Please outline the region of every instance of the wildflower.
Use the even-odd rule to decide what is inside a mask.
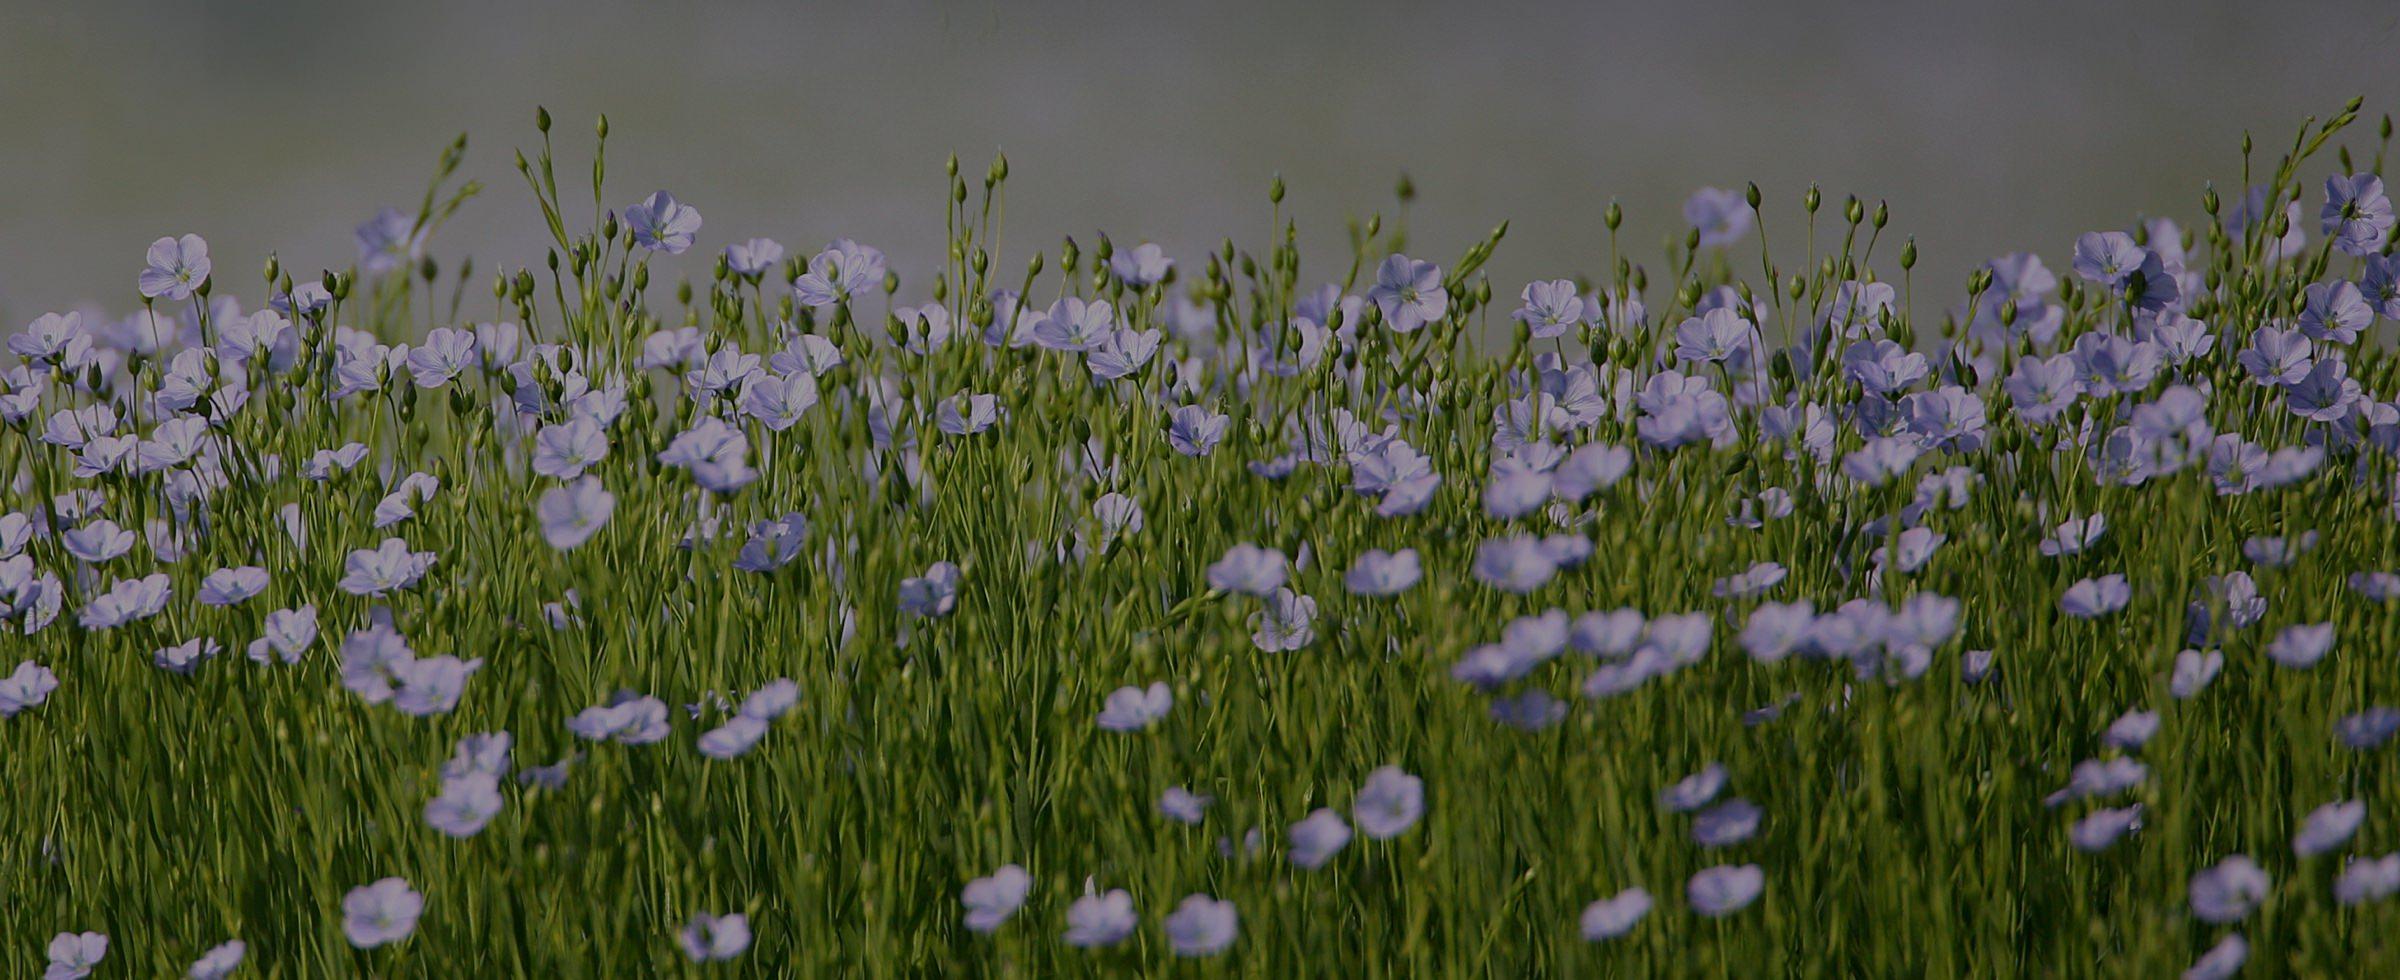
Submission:
[[[1687,899],[1696,913],[1709,917],[1722,917],[1741,910],[1756,900],[1763,891],[1764,883],[1763,871],[1755,864],[1738,866],[1715,866],[1695,873],[1687,884]]]
[[[251,643],[247,653],[253,661],[263,664],[268,662],[270,657],[278,657],[287,664],[297,663],[307,648],[314,644],[318,634],[315,605],[311,604],[295,609],[276,610],[266,615],[262,636]]]
[[[536,510],[543,538],[554,549],[565,551],[579,547],[600,531],[614,513],[615,497],[603,487],[598,477],[587,475],[568,484],[546,490],[538,500]]]
[[[768,573],[784,567],[797,560],[806,541],[809,526],[804,514],[792,511],[779,519],[754,523],[750,529],[750,536],[736,556],[734,567],[739,570],[757,573]]]
[[[955,608],[957,591],[962,571],[957,565],[946,561],[933,563],[923,576],[905,578],[899,588],[899,603],[902,610],[916,616],[931,618],[946,616]]]
[[[1379,309],[1385,322],[1397,333],[1412,333],[1444,317],[1448,311],[1449,297],[1442,282],[1441,270],[1434,263],[1417,261],[1400,254],[1392,254],[1378,268],[1377,283],[1369,290],[1368,297]]]
[[[1087,894],[1075,901],[1067,912],[1068,927],[1063,938],[1068,944],[1080,948],[1096,948],[1114,945],[1129,936],[1138,924],[1130,894],[1120,888],[1103,894],[1091,894],[1087,883]]]
[[[263,592],[268,582],[268,576],[264,569],[257,566],[246,566],[238,568],[220,569],[205,577],[196,596],[202,604],[219,607],[236,605]]]
[[[737,716],[719,727],[701,735],[696,746],[703,756],[716,760],[727,760],[747,754],[767,732],[767,721],[747,716]]]
[[[19,713],[42,705],[58,684],[55,674],[48,669],[30,660],[20,662],[9,676],[0,679],[0,719],[11,718]]]
[[[980,933],[988,933],[1000,928],[1022,905],[1031,887],[1031,877],[1017,864],[1007,864],[997,869],[989,876],[973,879],[963,888],[961,900],[966,909],[965,923],[970,930]]]
[[[1109,260],[1110,272],[1130,289],[1140,290],[1165,280],[1173,265],[1158,245],[1145,242],[1133,248],[1116,250]]]
[[[1194,793],[1182,786],[1169,787],[1162,795],[1158,803],[1160,813],[1175,821],[1189,825],[1197,825],[1203,821],[1206,810],[1214,801],[1212,797]]]
[[[2295,669],[2303,669],[2313,666],[2331,650],[2335,639],[2334,623],[2327,623],[2292,625],[2279,632],[2266,648],[2266,655],[2280,666]]]
[[[531,467],[537,474],[570,481],[582,476],[585,470],[607,458],[610,446],[606,432],[596,419],[579,417],[568,421],[545,426],[536,434]]]
[[[1371,840],[1387,840],[1404,833],[1418,821],[1424,810],[1423,780],[1395,766],[1386,765],[1370,773],[1353,804],[1353,816],[1362,832]]]
[[[739,956],[749,947],[752,937],[746,914],[734,913],[721,916],[703,912],[695,914],[678,936],[679,943],[688,958],[697,963],[731,960]]]
[[[2138,803],[2128,807],[2115,809],[2099,809],[2074,824],[2070,831],[2070,842],[2079,850],[2096,853],[2107,849],[2126,833],[2140,825],[2143,807]]]
[[[345,593],[373,597],[413,588],[435,563],[436,557],[432,552],[411,552],[404,540],[394,537],[385,539],[376,549],[351,551],[345,562],[345,574],[338,584]]]
[[[1568,279],[1528,283],[1521,293],[1522,307],[1511,316],[1514,320],[1525,325],[1531,337],[1538,339],[1549,339],[1563,336],[1581,325],[1585,312],[1583,300],[1576,294],[1574,283]]]
[[[1177,407],[1170,415],[1167,435],[1170,446],[1177,452],[1187,456],[1202,457],[1209,455],[1223,439],[1230,421],[1228,416],[1211,412],[1197,405],[1185,405]]]
[[[48,964],[44,974],[45,980],[76,980],[89,976],[91,971],[105,957],[109,944],[109,936],[96,932],[73,933],[61,932],[53,938],[47,948]]]
[[[1673,812],[1690,812],[1706,806],[1721,792],[1727,781],[1727,770],[1720,764],[1712,762],[1661,792],[1660,804]]]
[[[1695,817],[1692,829],[1693,840],[1703,847],[1716,848],[1731,846],[1750,839],[1755,833],[1762,814],[1758,807],[1745,799],[1733,798],[1701,812]]]
[[[150,245],[147,254],[147,268],[139,275],[138,286],[142,296],[180,301],[190,299],[210,276],[211,266],[206,242],[199,235],[185,234],[178,239],[160,238]]]
[[[2337,900],[2343,905],[2356,905],[2389,897],[2400,892],[2400,851],[2377,858],[2356,858],[2346,862],[2335,882],[2334,891]]]
[[[1282,652],[1300,649],[1308,645],[1315,636],[1313,625],[1317,610],[1317,601],[1312,597],[1298,594],[1287,588],[1278,588],[1267,600],[1263,608],[1250,616],[1253,644],[1263,652]]]
[[[361,949],[369,949],[403,940],[413,933],[423,909],[423,896],[412,889],[403,878],[388,877],[350,891],[343,900],[344,934],[353,945]]]
[[[1291,861],[1303,869],[1313,870],[1322,866],[1352,838],[1352,830],[1339,814],[1329,808],[1319,808],[1290,829]]]
[[[624,212],[636,245],[649,251],[680,254],[690,248],[704,220],[695,208],[680,202],[665,190],[659,190]]]
[[[2076,618],[2089,619],[2107,615],[2123,609],[2130,602],[2131,590],[2123,575],[2113,574],[2105,576],[2080,580],[2068,588],[2060,600],[2060,608],[2066,614]]]
[[[97,631],[109,629],[147,618],[163,611],[171,595],[169,577],[161,572],[137,579],[119,579],[108,590],[91,600],[78,615],[78,623],[87,630]]]
[[[2366,814],[2366,805],[2360,801],[2338,801],[2322,805],[2309,813],[2292,842],[2293,852],[2300,857],[2310,857],[2326,853],[2349,841],[2361,825]]]
[[[1653,906],[1653,899],[1647,891],[1638,887],[1628,887],[1610,898],[1596,901],[1587,906],[1581,916],[1579,924],[1581,937],[1588,942],[1598,942],[1618,938],[1630,932],[1647,914]]]
[[[1286,559],[1281,551],[1243,543],[1230,547],[1218,561],[1207,567],[1207,578],[1211,588],[1261,597],[1271,596],[1282,587],[1287,575]]]
[[[2247,915],[2270,891],[2270,880],[2264,871],[2247,856],[2238,854],[2224,859],[2217,864],[2194,875],[2189,882],[2189,897],[2193,914],[2205,921],[2218,924],[2234,923]]]
[[[393,703],[398,710],[415,718],[447,713],[455,708],[465,683],[484,664],[480,658],[462,661],[452,655],[396,661],[388,666],[394,689]]]
[[[739,706],[738,713],[741,717],[755,719],[763,722],[776,720],[796,705],[800,695],[799,684],[787,678],[778,678],[763,685],[748,695]]]
[[[503,806],[497,787],[497,775],[478,772],[446,779],[438,796],[428,803],[424,815],[427,824],[444,835],[458,839],[470,837],[479,832]]]
[[[1745,196],[1737,191],[1708,187],[1695,191],[1683,205],[1682,214],[1687,224],[1699,233],[1698,244],[1700,248],[1720,248],[1738,241],[1747,234],[1753,219]]]
[[[1473,568],[1477,578],[1496,588],[1520,595],[1529,593],[1548,583],[1557,573],[1559,564],[1539,539],[1528,536],[1487,539],[1479,545]]]
[[[2396,225],[2393,205],[2385,194],[2382,179],[2373,173],[2328,177],[2325,186],[2326,202],[2320,212],[2321,230],[2341,252],[2354,257],[2374,255],[2380,251]]]
[[[783,246],[769,238],[754,238],[745,242],[728,245],[723,253],[729,269],[738,275],[755,281],[781,262],[785,253]]]
[[[2247,959],[2249,947],[2241,933],[2231,933],[2210,948],[2183,973],[2183,980],[2226,980],[2236,974]]]
[[[246,943],[237,939],[228,941],[210,949],[198,960],[194,962],[187,973],[188,980],[221,980],[232,975],[240,966],[246,955]]]
[[[1238,922],[1236,908],[1230,900],[1217,900],[1202,894],[1194,894],[1186,897],[1166,919],[1164,925],[1170,946],[1179,957],[1202,957],[1216,955],[1231,945],[1237,936]]]
[[[1118,732],[1131,732],[1143,730],[1163,719],[1173,705],[1173,694],[1164,682],[1154,682],[1146,688],[1122,687],[1111,693],[1097,719],[1101,729]]]
[[[590,741],[612,740],[629,745],[651,744],[664,739],[669,732],[666,704],[657,698],[621,692],[608,704],[585,709],[568,721],[567,726],[577,736]]]

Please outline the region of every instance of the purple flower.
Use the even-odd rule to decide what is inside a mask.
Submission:
[[[2130,710],[2113,721],[2104,734],[2103,743],[2110,747],[2130,752],[2139,750],[2155,735],[2160,723],[2159,713],[2150,711]]]
[[[2194,962],[2182,975],[2183,980],[2226,980],[2235,975],[2246,961],[2249,949],[2247,942],[2240,933],[2233,933],[2226,936]]]
[[[1709,917],[1722,917],[1741,910],[1756,900],[1763,891],[1764,883],[1763,870],[1754,865],[1712,867],[1694,874],[1687,884],[1687,900],[1696,913]]]
[[[1370,773],[1355,799],[1352,812],[1360,830],[1371,840],[1387,840],[1405,832],[1417,822],[1424,810],[1424,792],[1422,780],[1395,766],[1383,766]]]
[[[1422,568],[1419,556],[1415,549],[1403,549],[1396,553],[1371,548],[1360,555],[1345,575],[1345,587],[1354,595],[1380,597],[1397,595],[1415,585],[1422,578]]]
[[[2298,329],[2312,340],[2323,343],[2348,344],[2356,341],[2361,331],[2371,325],[2376,315],[2357,286],[2347,281],[2336,280],[2331,282],[2312,283],[2305,288],[2304,308],[2297,322]]]
[[[164,610],[171,595],[170,581],[165,573],[155,573],[139,579],[121,579],[113,583],[108,590],[91,600],[78,614],[78,622],[84,629],[95,631],[109,629],[151,617]]]
[[[2312,421],[2335,422],[2349,414],[2352,404],[2362,397],[2360,384],[2348,376],[2348,364],[2339,358],[2328,357],[2318,361],[2298,380],[2288,385],[2285,390],[2287,405],[2293,414]]]
[[[2246,917],[2269,892],[2271,884],[2269,877],[2256,863],[2245,855],[2235,854],[2192,876],[2188,890],[2192,913],[2202,920],[2217,924],[2231,923]]]
[[[679,943],[688,957],[694,962],[728,961],[739,956],[749,947],[752,937],[746,915],[737,912],[721,916],[703,912],[695,914],[678,936]]]
[[[875,288],[885,278],[885,258],[880,251],[845,238],[837,240],[809,261],[808,271],[793,282],[795,300],[804,305],[819,309],[851,302],[859,292]]]
[[[90,975],[90,970],[104,959],[109,946],[109,936],[96,932],[60,932],[52,939],[46,950],[48,963],[43,980],[79,980]]]
[[[1109,259],[1109,267],[1113,275],[1128,287],[1137,290],[1144,289],[1165,279],[1174,264],[1158,245],[1145,242],[1133,248],[1116,250]]]
[[[2361,712],[2347,716],[2336,723],[2335,730],[2338,739],[2350,748],[2361,750],[2376,748],[2391,740],[2395,734],[2400,734],[2400,709],[2387,706],[2375,706]]]
[[[2130,601],[2131,589],[2125,577],[2119,573],[2095,578],[2083,579],[2070,586],[2060,598],[2061,611],[2074,618],[2092,619],[2122,610]]]
[[[344,934],[353,945],[361,949],[370,949],[405,939],[412,934],[423,911],[424,899],[401,877],[388,877],[350,891],[343,900]]]
[[[345,573],[338,586],[351,595],[375,597],[411,588],[416,585],[435,563],[437,557],[431,552],[411,552],[403,538],[386,538],[376,549],[351,551],[345,562]]]
[[[697,209],[680,202],[665,190],[659,190],[624,212],[636,245],[649,251],[681,254],[692,246],[695,235],[704,222]]]
[[[268,576],[265,570],[257,566],[246,566],[238,568],[221,569],[211,573],[204,579],[197,594],[198,601],[205,605],[222,607],[236,605],[262,593],[268,584]]]
[[[1253,613],[1249,618],[1254,646],[1262,652],[1286,652],[1303,648],[1313,640],[1315,635],[1313,625],[1319,606],[1314,598],[1296,593],[1289,589],[1280,588],[1268,597],[1261,610]]]
[[[1698,771],[1670,786],[1660,794],[1660,805],[1674,812],[1688,812],[1697,810],[1714,800],[1724,787],[1728,778],[1726,769],[1720,764],[1711,762]]]
[[[1449,298],[1442,283],[1441,269],[1432,263],[1416,261],[1402,254],[1392,254],[1379,266],[1377,282],[1369,291],[1368,298],[1376,304],[1389,327],[1397,333],[1412,333],[1444,317],[1448,310]]]
[[[1146,688],[1128,686],[1117,689],[1106,698],[1103,710],[1096,717],[1101,729],[1117,732],[1136,732],[1147,728],[1164,718],[1173,705],[1174,698],[1171,689],[1163,682],[1154,682]]]
[[[1581,937],[1590,943],[1618,938],[1631,931],[1650,911],[1654,903],[1651,894],[1638,887],[1629,887],[1610,898],[1591,902],[1581,915],[1579,924]]]
[[[602,486],[598,477],[587,475],[566,485],[552,488],[544,492],[537,502],[536,512],[544,540],[553,548],[562,551],[571,550],[585,543],[604,527],[613,513],[616,498]]]
[[[1520,595],[1529,593],[1548,583],[1557,573],[1559,565],[1540,539],[1529,536],[1514,536],[1486,540],[1478,546],[1473,571],[1478,579],[1495,588]]]
[[[729,269],[738,275],[754,281],[772,269],[783,259],[785,252],[783,246],[769,238],[753,238],[746,242],[727,245],[724,254]]]
[[[1138,925],[1131,896],[1121,888],[1102,894],[1091,894],[1087,882],[1087,893],[1072,904],[1067,913],[1067,928],[1063,938],[1068,944],[1080,948],[1096,948],[1114,945],[1129,936]]]
[[[29,659],[19,663],[10,675],[0,679],[0,719],[10,718],[19,713],[42,705],[58,684],[55,673]]]
[[[2344,254],[2361,257],[2379,253],[2396,223],[2392,204],[2385,194],[2382,179],[2372,173],[2328,177],[2325,187],[2327,201],[2320,212],[2321,230]]]
[[[1230,421],[1227,415],[1211,412],[1199,405],[1182,405],[1170,413],[1167,435],[1171,448],[1185,456],[1202,457],[1209,455],[1224,438]]]
[[[1238,918],[1236,908],[1230,900],[1217,900],[1203,894],[1193,894],[1185,898],[1165,920],[1164,928],[1171,947],[1177,956],[1202,957],[1216,955],[1231,945],[1238,933]]]
[[[1022,906],[1031,886],[1031,877],[1017,864],[1009,864],[996,869],[991,875],[972,879],[962,891],[961,901],[966,908],[965,924],[970,930],[980,933],[988,933],[996,930]]]
[[[246,943],[237,939],[228,941],[210,949],[198,960],[194,962],[187,972],[187,980],[223,980],[237,970],[246,956]]]
[[[2359,858],[2346,862],[2334,885],[2335,896],[2342,905],[2356,905],[2389,897],[2400,892],[2400,851],[2377,858]]]
[[[1733,798],[1701,812],[1695,817],[1691,832],[1694,841],[1703,847],[1716,848],[1731,846],[1748,840],[1755,834],[1762,814],[1757,806],[1745,799]]]
[[[444,835],[457,839],[469,838],[479,832],[502,808],[503,801],[498,789],[498,776],[485,772],[472,772],[444,780],[440,794],[427,804],[424,815],[427,824]]]
[[[1563,280],[1529,282],[1521,293],[1522,307],[1511,316],[1526,326],[1531,337],[1538,339],[1559,338],[1580,326],[1585,314],[1584,304],[1571,280]]]
[[[1290,829],[1290,860],[1303,869],[1313,870],[1322,866],[1351,840],[1352,830],[1338,813],[1329,808],[1319,808]]]
[[[2123,232],[2088,232],[2079,238],[2074,249],[2073,268],[2080,278],[2103,285],[2112,290],[2121,290],[2134,275],[2140,272],[2149,253],[2134,241],[2132,236]]]
[[[2266,655],[2280,666],[2293,669],[2305,669],[2313,666],[2332,650],[2335,639],[2335,626],[2331,621],[2317,624],[2301,624],[2288,627],[2279,632],[2266,648]]]
[[[484,661],[480,658],[462,661],[452,655],[397,661],[387,666],[394,688],[393,704],[398,710],[415,718],[447,713],[454,709],[467,679],[480,669]]]
[[[1683,204],[1682,215],[1687,224],[1699,233],[1698,245],[1702,248],[1718,248],[1737,242],[1747,234],[1754,219],[1743,193],[1707,186],[1696,191]]]
[[[627,745],[651,744],[664,739],[670,732],[667,705],[657,698],[621,692],[608,704],[585,709],[569,720],[567,726],[575,735],[590,741],[614,740]]]
[[[737,716],[721,726],[703,734],[698,738],[697,747],[702,755],[713,760],[727,760],[747,754],[763,737],[767,730],[767,722],[762,719],[745,716]]]
[[[2124,808],[2096,810],[2073,825],[2070,831],[2070,841],[2077,849],[2090,853],[2097,853],[2110,847],[2126,833],[2140,825],[2143,808],[2139,803]]]
[[[2178,654],[2170,679],[2170,694],[2179,699],[2189,699],[2204,690],[2222,671],[2224,660],[2222,652],[2212,651],[2185,650]]]
[[[1206,810],[1214,801],[1212,797],[1194,793],[1184,787],[1176,786],[1165,790],[1158,803],[1160,813],[1175,821],[1189,825],[1197,825],[1204,820]]]
[[[958,588],[962,573],[958,565],[945,561],[933,563],[922,576],[907,578],[900,584],[898,602],[903,611],[919,617],[936,618],[948,615],[955,607]]]
[[[138,286],[142,296],[182,301],[191,298],[210,275],[211,267],[207,244],[199,235],[187,234],[178,239],[161,238],[152,243],[147,252],[147,268],[139,275]]]
[[[1756,346],[1756,329],[1733,308],[1720,307],[1684,321],[1677,329],[1675,355],[1678,360],[1691,363],[1709,363],[1724,362],[1742,355]]]
[[[1265,597],[1273,594],[1282,587],[1287,577],[1287,561],[1282,552],[1241,542],[1229,548],[1220,559],[1207,567],[1207,579],[1211,588],[1223,591]]]
[[[266,615],[262,636],[252,642],[248,650],[249,658],[264,665],[272,657],[279,657],[285,664],[297,663],[307,648],[314,644],[318,634],[315,605],[311,604],[295,609],[277,610]]]
[[[2308,815],[2292,842],[2293,852],[2300,857],[2310,857],[2326,853],[2349,841],[2361,825],[2366,814],[2365,804],[2360,801],[2339,801],[2319,806]]]

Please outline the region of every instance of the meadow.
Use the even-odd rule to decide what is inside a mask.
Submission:
[[[2283,141],[2246,138],[2188,215],[2135,215],[1918,290],[1904,219],[1867,198],[1702,189],[1664,242],[1623,242],[1620,204],[1562,200],[1595,230],[1589,271],[1513,268],[1503,224],[1475,243],[1412,241],[1407,186],[1339,238],[1346,261],[1304,271],[1278,179],[1240,224],[1270,237],[1177,256],[1134,238],[1035,239],[1008,220],[1006,160],[947,168],[947,255],[894,257],[852,240],[791,250],[703,202],[607,186],[607,121],[569,141],[544,113],[503,194],[470,180],[466,138],[444,150],[423,199],[360,225],[356,262],[209,255],[203,234],[164,229],[114,302],[11,325],[0,382],[0,973],[9,976],[2164,976],[2400,974],[2400,444],[2400,263],[2381,174],[2392,128],[2352,104]],[[556,239],[548,256],[479,268],[438,234],[461,207],[525,207]]]

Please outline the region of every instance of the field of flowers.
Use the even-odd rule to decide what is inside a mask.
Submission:
[[[0,976],[1512,976],[2394,976],[2400,965],[2400,363],[2400,264],[2381,173],[2392,124],[2360,125],[2357,102],[2280,145],[2244,147],[2194,216],[2139,217],[1915,291],[1915,247],[1873,203],[1703,189],[1663,250],[1619,242],[1620,207],[1591,207],[1596,273],[1520,285],[1490,278],[1507,226],[1460,250],[1407,239],[1407,202],[1354,224],[1338,267],[1303,271],[1279,181],[1260,204],[1273,239],[1186,256],[1100,235],[1049,246],[1003,235],[1008,163],[949,172],[949,253],[903,264],[853,240],[797,252],[663,191],[627,202],[605,191],[605,119],[585,192],[550,133],[515,162],[556,244],[536,265],[481,268],[437,249],[439,226],[479,192],[450,146],[421,204],[375,215],[343,270],[211,255],[202,235],[159,238],[138,270],[139,302],[42,316],[9,335],[0,377]]]

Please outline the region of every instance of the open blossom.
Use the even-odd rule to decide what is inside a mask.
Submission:
[[[178,301],[189,300],[210,276],[211,266],[207,244],[199,235],[187,234],[178,238],[159,238],[148,248],[147,266],[139,276],[138,287],[143,296]]]
[[[44,975],[45,980],[76,980],[90,975],[92,970],[105,958],[110,942],[108,935],[96,932],[63,932],[56,935],[47,946],[47,965]]]
[[[746,914],[735,913],[721,916],[698,912],[678,935],[678,940],[687,957],[694,962],[726,961],[740,956],[750,945],[752,937]]]
[[[246,958],[247,944],[238,939],[228,941],[210,949],[199,959],[193,963],[187,972],[187,980],[222,980],[233,975]]]
[[[1019,865],[1009,864],[996,869],[991,875],[974,879],[962,890],[961,901],[966,908],[965,924],[972,932],[989,933],[999,928],[1021,907],[1031,887],[1031,878]]]
[[[1390,255],[1379,267],[1375,285],[1369,290],[1368,298],[1377,305],[1386,323],[1395,333],[1412,333],[1444,317],[1448,311],[1449,297],[1442,282],[1441,269],[1432,263],[1413,260],[1403,254]]]
[[[2246,916],[2269,892],[2271,883],[2266,873],[2247,856],[2236,854],[2193,876],[2189,884],[2189,899],[2193,915],[2207,922],[2222,924],[2237,921]]]
[[[499,812],[503,802],[498,790],[498,777],[492,773],[475,772],[445,779],[439,795],[426,805],[425,816],[426,824],[451,838],[467,838],[479,832],[489,820]]]
[[[354,946],[364,950],[404,940],[413,933],[424,907],[424,898],[402,878],[388,877],[349,891],[342,903],[344,934]]]
[[[904,611],[920,617],[936,618],[948,615],[955,607],[958,588],[962,573],[958,566],[949,562],[936,562],[922,575],[905,579],[899,587],[899,604]]]
[[[1173,705],[1173,693],[1164,682],[1154,682],[1146,688],[1122,687],[1111,693],[1097,719],[1101,729],[1118,732],[1132,732],[1147,728],[1164,718]]]
[[[885,277],[885,258],[880,251],[845,238],[837,240],[810,260],[807,270],[793,284],[795,298],[805,306],[823,308],[850,302],[860,293],[875,288]]]
[[[1069,945],[1081,948],[1096,948],[1114,945],[1132,934],[1138,923],[1130,894],[1120,888],[1103,894],[1088,893],[1074,902],[1067,912],[1067,927],[1064,938]]]
[[[651,251],[679,254],[689,249],[704,221],[696,209],[663,190],[655,192],[638,204],[626,209],[625,217],[637,246]]]
[[[1620,937],[1631,931],[1652,908],[1654,901],[1648,892],[1638,887],[1628,888],[1609,898],[1596,901],[1587,906],[1580,919],[1580,934],[1585,941],[1598,942]]]
[[[1238,913],[1231,900],[1217,900],[1201,894],[1187,896],[1166,919],[1164,925],[1170,946],[1178,956],[1191,957],[1211,956],[1221,952],[1232,944],[1238,934]]]
[[[1290,829],[1291,861],[1301,868],[1313,870],[1322,866],[1352,839],[1352,830],[1337,812],[1327,808],[1319,808]]]
[[[1741,910],[1756,900],[1764,890],[1764,873],[1758,865],[1712,867],[1694,874],[1687,884],[1687,898],[1694,911],[1706,917],[1722,917]]]
[[[574,549],[586,543],[605,526],[615,510],[615,497],[603,487],[598,477],[587,475],[571,483],[546,490],[539,499],[536,510],[543,538],[551,547],[563,551]]]

